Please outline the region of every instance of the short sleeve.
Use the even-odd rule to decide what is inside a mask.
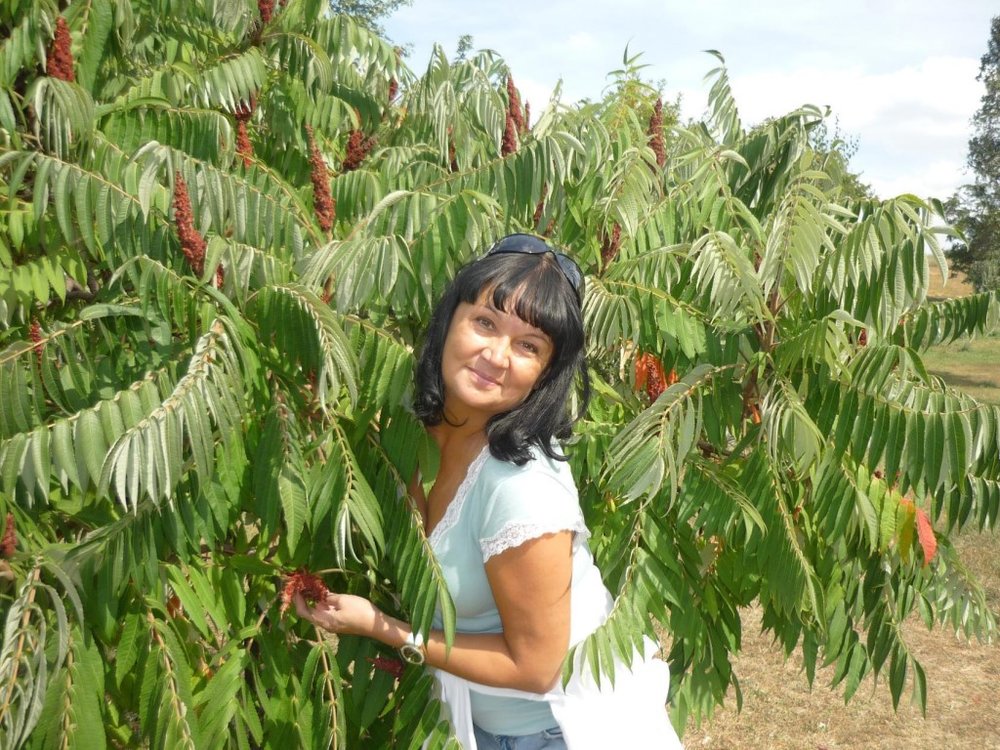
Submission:
[[[529,471],[508,477],[498,484],[485,506],[479,536],[479,540],[484,562],[496,555],[546,534],[570,530],[585,538],[588,532],[581,513],[575,488],[559,477],[547,472],[533,472]]]

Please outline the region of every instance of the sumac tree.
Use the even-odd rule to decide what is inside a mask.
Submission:
[[[426,631],[438,607],[450,632],[454,619],[449,598],[404,490],[417,465],[432,471],[434,451],[406,404],[415,346],[432,304],[457,267],[502,232],[535,231],[570,249],[588,273],[585,307],[597,395],[570,449],[598,561],[618,599],[609,623],[579,647],[597,669],[648,633],[669,632],[676,721],[706,715],[735,680],[729,660],[741,641],[739,607],[759,601],[766,626],[788,652],[801,648],[810,680],[817,662],[832,663],[848,697],[867,672],[885,673],[894,702],[909,684],[923,701],[925,680],[899,629],[911,611],[976,636],[994,627],[982,593],[956,557],[947,533],[968,524],[993,527],[1000,504],[999,414],[926,373],[920,351],[997,324],[998,300],[991,294],[928,304],[928,257],[944,267],[933,216],[941,207],[906,196],[883,201],[848,197],[809,140],[824,114],[808,106],[748,130],[739,119],[723,66],[713,72],[710,117],[685,127],[666,121],[628,59],[607,99],[574,107],[550,104],[503,155],[511,70],[491,52],[450,60],[438,48],[419,78],[402,65],[392,45],[314,0],[261,4],[245,0],[33,0],[0,11],[0,235],[0,512],[14,531],[0,564],[0,736],[4,747],[415,747],[453,744],[434,705],[429,677],[367,641],[327,637],[279,611],[287,574],[312,570],[331,588],[364,594]],[[58,77],[47,66],[62,18],[70,36],[60,49]],[[363,134],[366,155],[343,170],[353,133]]]

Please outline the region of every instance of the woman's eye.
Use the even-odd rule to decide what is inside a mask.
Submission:
[[[539,350],[537,345],[531,342],[522,342],[522,348],[526,351],[531,354],[537,354]]]
[[[476,317],[476,323],[482,327],[489,329],[493,327],[493,321],[489,318],[482,316]]]

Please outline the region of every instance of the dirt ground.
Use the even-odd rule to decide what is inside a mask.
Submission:
[[[797,653],[785,661],[780,648],[772,648],[769,636],[760,634],[760,612],[751,608],[744,612],[744,649],[734,663],[744,694],[743,711],[737,714],[732,694],[711,720],[699,728],[689,727],[683,739],[688,750],[918,750],[946,748],[950,750],[1000,750],[1000,644],[962,641],[944,627],[929,632],[916,619],[903,630],[908,642],[927,672],[927,718],[909,702],[909,692],[905,692],[897,712],[893,711],[887,683],[868,678],[847,706],[840,692],[829,688],[833,669],[818,670],[813,689],[809,688]],[[982,582],[993,611],[1000,609],[1000,534],[966,532],[955,541],[965,561]]]
[[[887,683],[868,678],[847,706],[840,691],[829,689],[833,669],[818,670],[814,686],[810,691],[797,653],[785,661],[780,648],[772,648],[770,636],[760,634],[760,612],[750,608],[744,612],[744,646],[734,663],[744,694],[743,712],[737,713],[733,693],[711,719],[700,727],[689,727],[683,739],[688,750],[938,750],[1000,750],[1000,644],[961,641],[945,627],[927,631],[918,620],[908,624],[904,632],[910,645],[927,672],[927,718],[909,702],[908,688],[894,713]],[[961,377],[975,379],[973,396],[1000,403],[1000,338],[991,343],[955,343],[951,351],[928,353],[928,368],[962,388]],[[982,582],[993,612],[1000,612],[1000,533],[963,532],[955,541],[964,560]],[[931,295],[942,299],[972,292],[961,278],[951,280],[943,289],[937,281]],[[973,358],[962,367],[959,354]]]

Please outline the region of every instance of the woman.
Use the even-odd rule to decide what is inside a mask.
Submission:
[[[634,672],[619,668],[613,690],[605,679],[601,690],[579,664],[565,691],[560,684],[561,667],[570,645],[581,640],[604,621],[612,605],[586,545],[587,533],[569,466],[555,439],[568,437],[574,420],[566,405],[575,383],[579,383],[581,413],[589,396],[582,319],[583,277],[576,263],[535,237],[516,233],[500,240],[482,258],[462,268],[434,310],[417,369],[416,410],[440,449],[440,466],[432,487],[425,496],[419,477],[410,489],[449,587],[458,614],[453,647],[447,651],[441,630],[432,630],[426,639],[361,597],[334,594],[312,609],[298,596],[297,613],[330,631],[368,636],[399,649],[406,660],[434,667],[455,732],[466,748],[517,750],[606,747],[610,741],[627,748],[679,747],[664,710],[668,677],[664,663],[639,657]]]

